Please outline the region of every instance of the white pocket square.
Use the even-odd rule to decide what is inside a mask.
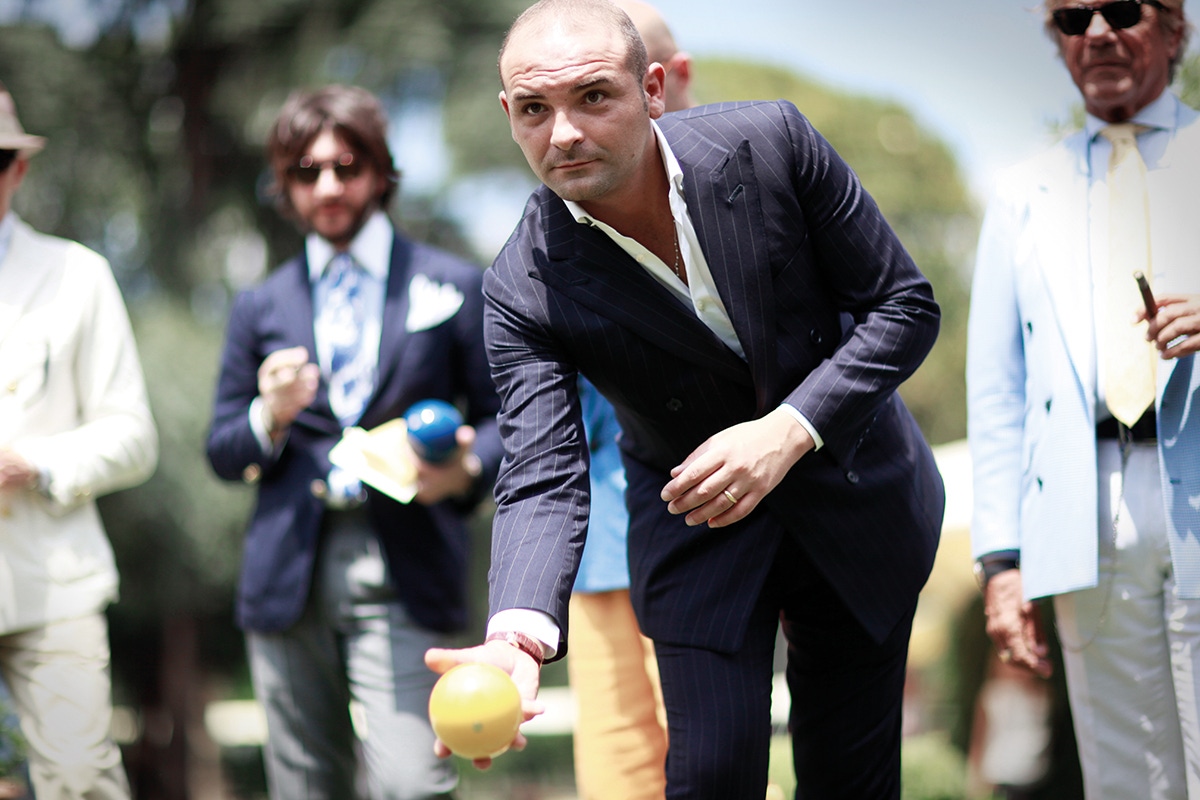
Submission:
[[[452,284],[443,284],[432,281],[424,275],[418,274],[409,283],[409,309],[406,321],[406,331],[410,333],[431,328],[454,316],[463,303],[463,294]]]

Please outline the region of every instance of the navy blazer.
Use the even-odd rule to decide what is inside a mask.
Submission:
[[[849,167],[790,103],[726,103],[665,116],[659,123],[683,169],[685,198],[703,251],[745,353],[743,361],[604,233],[576,222],[560,199],[542,186],[531,198],[522,221],[484,279],[485,337],[502,405],[500,420],[507,455],[497,484],[490,600],[492,613],[508,608],[534,608],[551,614],[566,633],[568,601],[588,519],[587,455],[576,388],[578,369],[613,403],[620,421],[631,518],[629,545],[633,603],[644,631],[656,641],[734,651],[782,536],[793,535],[867,631],[881,640],[912,608],[932,566],[944,505],[943,487],[928,445],[894,390],[920,365],[936,338],[940,314],[929,286]],[[727,529],[689,528],[658,496],[672,469],[708,437],[732,425],[760,417],[786,401],[800,410],[823,436],[825,447],[803,457],[750,517]]]
[[[297,417],[277,458],[265,457],[250,427],[248,409],[257,392],[257,369],[269,352],[302,344],[315,355],[314,318],[308,266],[303,254],[283,264],[259,286],[239,294],[232,309],[206,452],[217,475],[228,480],[252,480],[258,483],[257,503],[247,531],[237,604],[237,622],[244,629],[267,632],[287,630],[301,615],[310,589],[325,505],[312,493],[312,483],[329,475],[328,453],[341,437],[341,427],[329,404],[327,383],[322,379],[314,402]],[[501,445],[495,417],[499,402],[488,373],[482,333],[482,270],[449,254],[398,236],[394,238],[382,323],[378,380],[359,425],[369,429],[402,415],[412,403],[432,397],[465,404],[465,420],[477,430],[475,449],[484,467],[478,486],[490,487],[500,463]],[[369,488],[366,507],[378,535],[401,601],[420,624],[435,631],[463,629],[467,618],[466,587],[468,532],[464,520],[473,503],[403,504]],[[435,283],[455,285],[465,298],[457,312],[438,326],[407,332],[410,280],[419,273]]]

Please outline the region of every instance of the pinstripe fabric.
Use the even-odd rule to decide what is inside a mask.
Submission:
[[[497,485],[491,577],[491,611],[529,607],[547,612],[563,627],[588,515],[587,459],[575,383],[580,371],[614,404],[624,433],[621,444],[629,481],[631,593],[643,630],[657,641],[729,652],[740,647],[748,619],[784,532],[795,538],[873,639],[882,640],[909,611],[930,569],[941,521],[944,494],[929,449],[893,390],[918,366],[936,337],[938,310],[927,284],[849,168],[790,103],[748,103],[706,107],[662,118],[661,126],[685,172],[684,192],[701,244],[746,355],[744,362],[601,232],[576,224],[560,201],[543,187],[533,195],[517,230],[485,276],[485,336],[502,407],[499,421],[507,453]],[[803,459],[749,519],[723,530],[690,529],[657,498],[669,470],[712,433],[761,415],[787,400],[808,417],[826,440],[826,448]],[[844,336],[839,316],[844,311],[856,320]]]

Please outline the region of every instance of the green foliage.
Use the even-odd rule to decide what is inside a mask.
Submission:
[[[225,609],[240,564],[241,534],[249,514],[252,490],[220,482],[208,467],[204,447],[221,343],[219,332],[200,325],[177,303],[147,305],[135,318],[136,333],[160,440],[160,456],[157,471],[146,484],[102,499],[104,517],[120,522],[109,526],[123,580],[122,614],[149,620],[184,612],[204,612]]]
[[[7,779],[17,774],[25,762],[27,744],[12,710],[6,693],[0,691],[0,780]]]
[[[793,102],[854,169],[918,265],[932,283],[943,313],[939,342],[917,373],[902,387],[902,394],[929,439],[936,444],[965,436],[965,349],[969,266],[980,219],[957,164],[946,145],[933,134],[922,129],[908,111],[893,102],[841,93],[804,79],[785,69],[733,61],[700,59],[694,68],[695,94],[699,101],[766,99],[784,98]]]
[[[1194,108],[1200,108],[1200,54],[1194,54],[1182,61],[1177,71],[1175,87],[1183,101]]]
[[[965,795],[966,763],[961,753],[948,743],[942,735],[933,733],[907,737],[902,744],[902,783],[901,800],[961,800]]]

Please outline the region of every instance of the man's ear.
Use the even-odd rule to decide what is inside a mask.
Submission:
[[[663,65],[657,62],[653,62],[649,66],[643,81],[643,88],[646,94],[649,114],[650,118],[656,119],[662,116],[665,111],[665,80],[666,74]]]
[[[685,90],[690,86],[692,61],[690,54],[680,51],[675,54],[671,60],[672,67],[670,73],[675,76],[675,80],[681,89]]]
[[[516,133],[513,127],[513,122],[511,114],[511,109],[507,101],[506,92],[502,90],[499,94],[498,97],[502,107],[510,124],[510,132],[514,141],[516,141]]]

